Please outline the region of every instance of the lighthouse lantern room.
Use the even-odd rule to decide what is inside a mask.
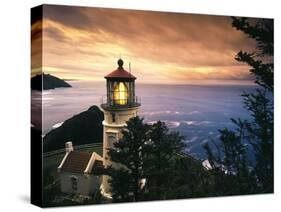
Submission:
[[[110,109],[119,108],[134,107],[139,106],[138,100],[136,96],[135,95],[135,82],[136,78],[135,76],[123,69],[123,61],[124,60],[120,59],[117,61],[118,65],[118,69],[105,76],[107,89],[106,102],[103,102],[102,107],[103,108]]]

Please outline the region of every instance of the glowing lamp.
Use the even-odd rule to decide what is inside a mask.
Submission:
[[[113,99],[114,103],[118,105],[123,105],[127,104],[128,100],[128,90],[125,84],[123,83],[125,82],[119,82],[114,86]]]

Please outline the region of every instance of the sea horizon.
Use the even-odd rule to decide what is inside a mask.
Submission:
[[[249,115],[243,107],[241,94],[248,91],[252,91],[257,87],[252,85],[198,85],[184,84],[170,85],[143,83],[136,83],[136,95],[141,98],[142,104],[139,109],[138,115],[143,118],[146,123],[152,124],[159,120],[165,122],[169,129],[173,131],[179,131],[185,138],[187,145],[187,151],[195,156],[199,153],[199,158],[204,157],[202,151],[202,144],[211,139],[215,140],[218,139],[218,130],[224,127],[233,128],[234,126],[230,120],[232,118],[249,118]],[[68,81],[73,86],[70,88],[58,88],[50,90],[45,90],[42,92],[43,114],[43,135],[60,126],[68,119],[86,110],[93,105],[100,107],[101,99],[105,94],[105,82],[89,81]]]

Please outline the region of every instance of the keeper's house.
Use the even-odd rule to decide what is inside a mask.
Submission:
[[[103,164],[103,158],[96,153],[95,152],[91,153],[87,152],[74,151],[73,147],[72,142],[66,142],[66,151],[65,155],[58,168],[58,172],[60,173],[61,191],[67,194],[77,194],[85,196],[91,196],[97,192],[99,192],[99,188],[101,183],[102,178]]]

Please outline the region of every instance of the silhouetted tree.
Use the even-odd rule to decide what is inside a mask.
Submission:
[[[130,119],[127,123],[126,129],[122,131],[123,136],[118,142],[114,143],[114,148],[110,149],[108,153],[110,160],[118,164],[119,167],[110,167],[109,170],[111,189],[112,196],[114,202],[135,201],[139,201],[143,199],[143,192],[144,194],[143,183],[144,175],[143,168],[145,156],[145,150],[148,139],[148,134],[149,126],[143,123],[143,118],[135,117]]]
[[[240,62],[250,65],[250,73],[255,76],[255,83],[259,86],[254,93],[242,93],[245,108],[250,112],[251,120],[232,119],[232,122],[238,127],[234,130],[224,129],[219,131],[221,135],[220,139],[221,143],[217,151],[223,154],[215,155],[208,144],[205,146],[210,162],[220,175],[223,171],[231,171],[233,180],[229,182],[220,180],[220,183],[231,183],[238,186],[232,193],[236,194],[243,193],[250,193],[257,192],[262,193],[273,192],[273,93],[274,89],[273,80],[274,67],[273,62],[273,20],[269,19],[255,20],[249,20],[246,18],[233,18],[232,26],[243,32],[256,41],[257,45],[257,52],[251,53],[241,51],[236,55],[235,59]],[[252,169],[248,167],[250,163],[247,157],[250,151],[254,151],[255,159]],[[221,177],[226,178],[222,174]]]
[[[243,141],[243,128],[240,128],[240,130],[234,131],[225,128],[220,130],[220,143],[216,146],[217,154],[215,155],[209,145],[207,144],[204,146],[206,150],[209,157],[208,158],[212,167],[211,174],[215,177],[213,178],[214,188],[214,195],[235,195],[244,194],[255,193],[256,189],[255,182],[256,180],[248,166],[249,164],[247,153],[247,145]],[[236,119],[231,121],[236,122]],[[235,124],[239,124],[238,122]],[[240,119],[237,120],[241,121]]]
[[[185,145],[182,136],[177,132],[173,132],[169,131],[165,123],[160,121],[152,125],[143,124],[143,119],[137,117],[129,120],[126,128],[123,132],[123,138],[119,140],[109,152],[110,159],[114,162],[121,165],[109,167],[108,171],[111,178],[110,182],[113,201],[118,202],[148,200],[156,200],[182,198],[200,196],[204,196],[204,194],[209,193],[207,184],[209,183],[207,177],[209,173],[202,167],[201,162],[183,153]]]
[[[164,122],[159,121],[152,125],[149,134],[149,140],[148,144],[146,148],[147,153],[146,162],[144,167],[146,182],[146,189],[149,191],[147,196],[149,200],[156,199],[166,199],[170,190],[169,188],[174,178],[175,172],[175,159],[179,154],[183,152],[185,145],[183,141],[183,136],[180,136],[178,132],[169,132],[168,128]]]
[[[167,193],[166,199],[175,199],[190,198],[199,197],[214,196],[214,185],[212,177],[213,177],[202,165],[200,160],[197,160],[190,156],[185,154],[177,156],[174,161],[174,165],[173,176],[169,180],[168,185],[169,185]]]
[[[255,152],[256,164],[254,170],[258,180],[259,187],[261,188],[261,192],[273,192],[273,116],[273,112],[274,72],[274,66],[273,59],[274,49],[273,40],[274,36],[273,29],[273,19],[264,19],[252,25],[244,18],[233,18],[233,26],[237,29],[242,31],[250,37],[256,39],[258,53],[249,53],[240,51],[236,56],[236,60],[246,63],[251,67],[250,71],[256,78],[255,82],[261,87],[256,90],[256,93],[243,93],[245,107],[246,107],[252,116],[252,120],[246,120],[244,124],[246,130],[248,134],[247,139],[253,147]]]

